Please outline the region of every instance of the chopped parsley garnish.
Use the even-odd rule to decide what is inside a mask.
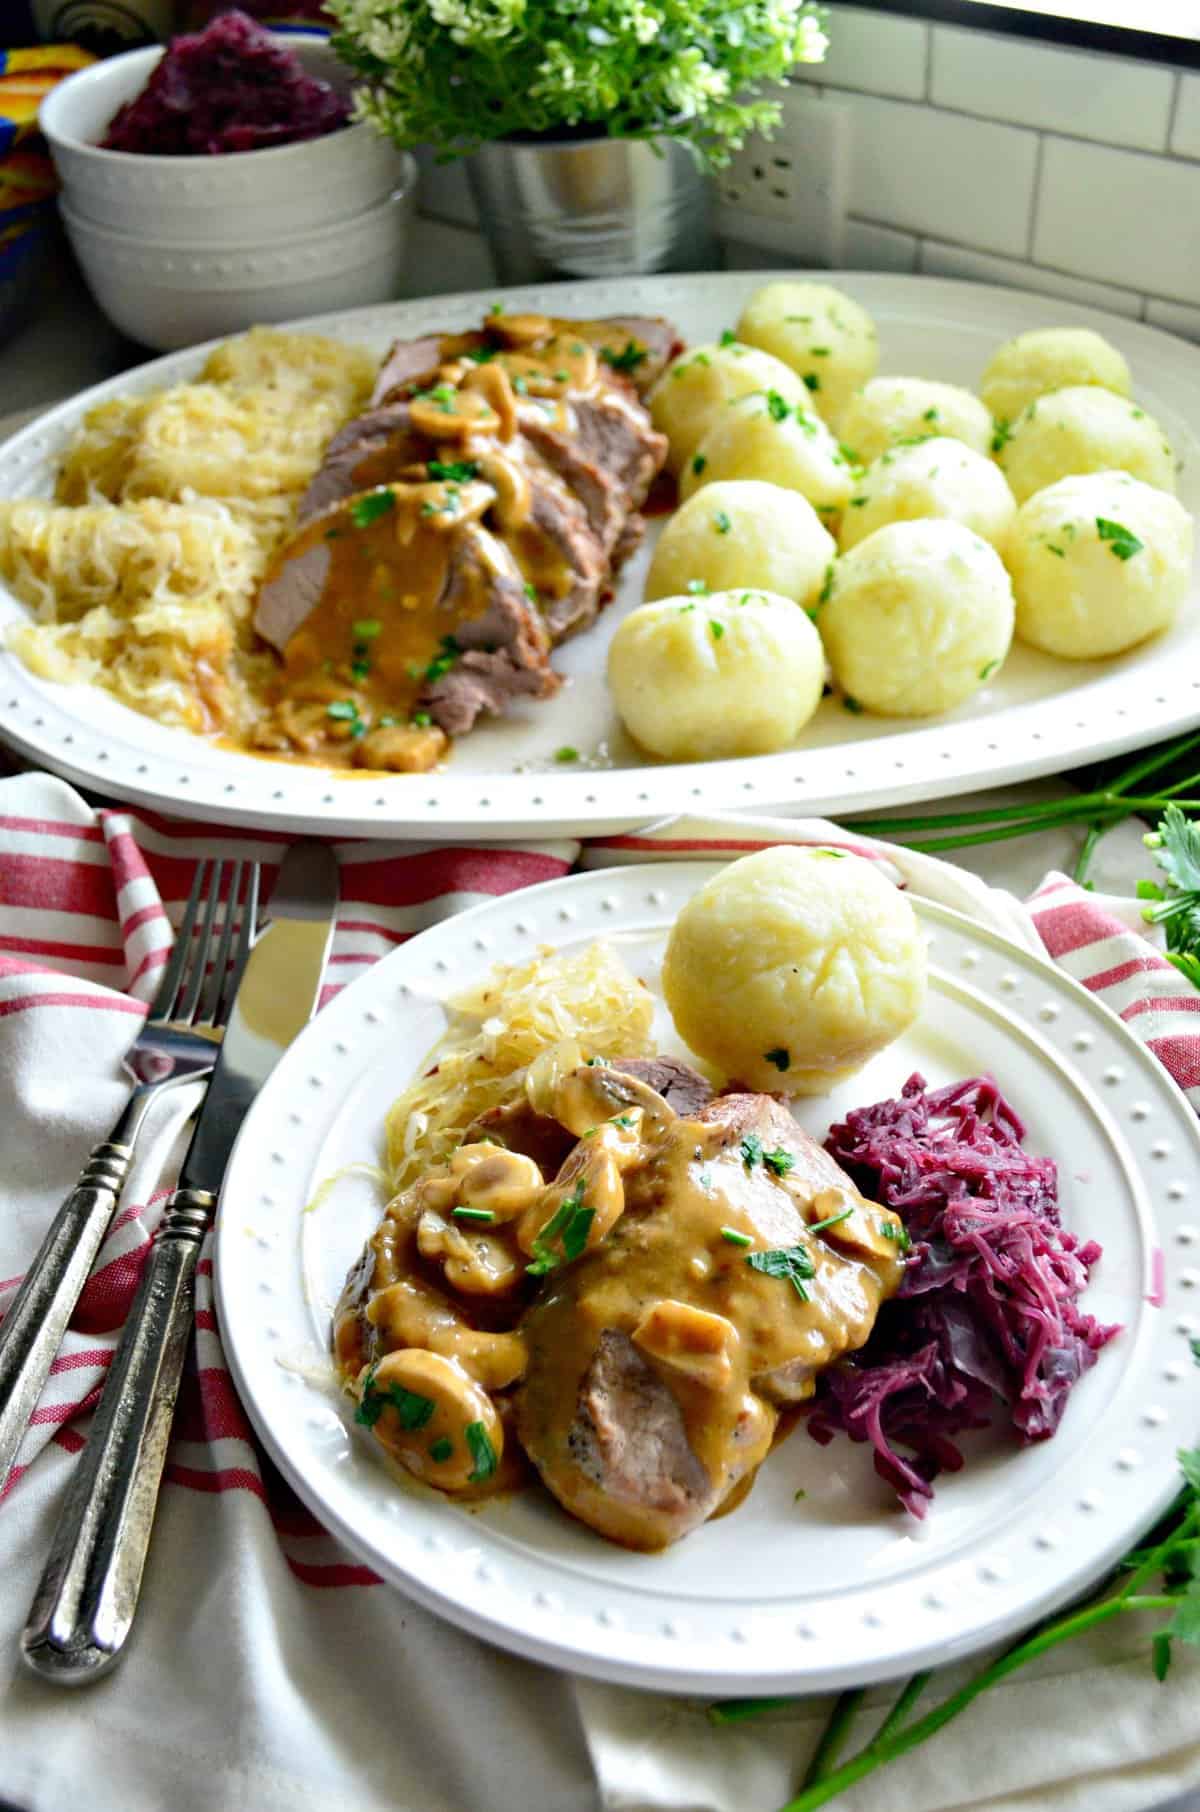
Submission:
[[[832,594],[835,568],[832,561],[826,566],[822,587],[817,600],[818,608],[828,602]]]
[[[1190,1351],[1194,1361],[1198,1365],[1200,1365],[1200,1339],[1193,1337],[1188,1342]]]
[[[719,640],[723,638],[726,632],[725,625],[718,620],[714,619],[710,619],[709,624],[709,628],[714,640]]]
[[[431,726],[432,720],[430,713],[423,711],[418,711],[413,713],[409,720],[411,726],[417,728],[426,728]]]
[[[932,407],[923,413],[922,419],[931,423],[936,422],[939,418],[939,413],[936,407]]]
[[[774,389],[769,389],[766,394],[767,409],[772,419],[778,422],[785,420],[791,412],[790,406],[780,393]]]
[[[614,370],[631,374],[644,362],[648,355],[646,349],[638,345],[636,341],[630,339],[621,352],[609,347],[602,348],[601,357]]]
[[[782,1148],[777,1148],[771,1151],[764,1151],[762,1155],[763,1164],[775,1176],[781,1178],[794,1169],[796,1162],[794,1155]]]
[[[505,305],[499,301],[495,301],[491,306],[488,312],[490,316],[496,316],[503,315],[506,311]]]
[[[720,346],[725,347],[736,344],[737,340],[736,333],[729,329],[722,331],[719,342]]]
[[[635,1124],[631,1116],[627,1114],[619,1114],[611,1117],[610,1123],[626,1129],[632,1129]]]
[[[451,1458],[453,1451],[453,1444],[448,1438],[442,1437],[430,1445],[429,1450],[430,1458],[436,1463],[440,1464]]]
[[[356,620],[352,625],[352,634],[355,642],[367,642],[378,637],[382,630],[382,624],[380,620],[372,618]]]
[[[1102,517],[1096,517],[1096,526],[1101,542],[1108,544],[1110,551],[1123,562],[1128,560],[1144,549],[1144,544],[1135,534],[1123,525]]]
[[[355,1413],[355,1421],[373,1429],[386,1406],[395,1409],[402,1428],[410,1433],[423,1428],[433,1416],[436,1405],[432,1399],[410,1391],[394,1382],[379,1388],[376,1383],[377,1367],[371,1367],[364,1382],[361,1399]]]
[[[869,502],[869,498],[865,495],[852,497],[850,500],[850,506],[855,508],[864,506]]]
[[[351,500],[348,513],[357,528],[366,528],[395,508],[395,496],[391,487],[382,487]]]
[[[1046,542],[1046,550],[1053,555],[1060,558],[1065,559],[1066,557],[1064,549],[1052,543]]]
[[[432,659],[426,667],[422,676],[425,682],[431,683],[439,679],[453,667],[461,652],[453,635],[441,638],[439,654]]]
[[[805,385],[811,392],[817,392],[820,388],[820,379],[818,375],[814,373],[807,373],[803,375],[803,381]]]
[[[427,461],[426,467],[429,479],[434,481],[465,483],[479,477],[480,468],[477,461],[468,460],[445,462],[434,458]]]
[[[710,1171],[706,1170],[701,1172],[698,1178],[698,1183],[703,1190],[707,1191],[712,1188],[712,1176]]]
[[[809,347],[809,352],[810,356],[825,357],[830,355],[830,347],[814,347]]]
[[[764,1058],[781,1072],[786,1072],[790,1066],[790,1053],[785,1047],[776,1047],[764,1053]]]
[[[1012,430],[1007,418],[996,418],[994,426],[994,431],[991,443],[991,450],[993,454],[1000,453],[1012,437]]]
[[[688,581],[686,589],[689,594],[696,595],[707,595],[709,591],[709,587],[705,581],[701,579],[693,579]]]
[[[482,1421],[476,1421],[467,1425],[465,1432],[466,1442],[474,1463],[472,1470],[468,1477],[470,1483],[477,1484],[485,1482],[495,1474],[498,1462],[496,1453]]]
[[[714,515],[712,519],[713,526],[716,532],[722,535],[727,535],[731,531],[732,523],[726,511],[718,510]]]
[[[523,397],[528,394],[528,380],[521,374],[516,374],[511,378],[512,388],[516,394]]]
[[[843,700],[843,708],[852,714],[858,715],[863,713],[864,708],[860,701],[850,695],[846,695]]]
[[[707,458],[702,454],[698,453],[693,457],[692,464],[692,473],[698,476],[702,474],[708,463]]]
[[[843,1222],[852,1216],[854,1212],[853,1205],[836,1214],[809,1225],[807,1230],[810,1234],[825,1230]]]
[[[763,1149],[761,1140],[756,1134],[750,1133],[740,1142],[740,1148],[744,1164],[747,1170],[751,1170],[763,1161]]]
[[[584,1205],[584,1180],[580,1178],[571,1192],[535,1237],[532,1245],[533,1261],[526,1267],[527,1275],[540,1276],[545,1275],[565,1260],[569,1262],[580,1256],[585,1248],[596,1210]],[[561,1243],[561,1253],[554,1249],[555,1240]]]
[[[493,347],[482,347],[470,350],[464,355],[467,359],[476,364],[482,364],[494,360],[497,355],[497,349]]]
[[[890,1221],[880,1221],[879,1226],[879,1231],[882,1237],[896,1244],[901,1253],[907,1253],[911,1247],[911,1240],[906,1227],[902,1223]]]
[[[537,603],[537,592],[535,586],[529,581],[524,582],[524,594],[528,601]]]
[[[329,703],[326,713],[328,717],[337,721],[353,722],[359,718],[359,708],[353,700],[340,700]]]
[[[752,1237],[729,1226],[723,1226],[720,1230],[721,1236],[726,1242],[739,1247],[749,1247],[753,1244]]]
[[[980,669],[979,676],[981,681],[985,681],[998,669],[1001,664],[999,657],[988,662]]]
[[[579,757],[579,751],[570,745],[565,745],[556,750],[554,757],[556,762],[564,765],[577,761]]]
[[[802,1301],[810,1300],[803,1283],[816,1275],[813,1259],[804,1246],[796,1246],[759,1251],[748,1254],[745,1262],[758,1272],[767,1276],[784,1279],[791,1284]]]
[[[480,1224],[495,1224],[496,1216],[493,1210],[461,1206],[455,1206],[452,1210],[452,1217],[459,1220]]]
[[[678,607],[678,614],[687,614],[694,611],[696,607],[694,600],[687,603],[683,604]]]
[[[364,659],[358,659],[353,662],[350,669],[352,678],[357,682],[362,683],[370,676],[370,662]]]

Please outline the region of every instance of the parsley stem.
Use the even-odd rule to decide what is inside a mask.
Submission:
[[[1105,828],[1094,821],[1089,827],[1073,868],[1073,878],[1076,883],[1082,885],[1086,879],[1095,851]]]
[[[873,1744],[877,1746],[890,1738],[897,1729],[903,1726],[909,1712],[918,1700],[932,1676],[931,1669],[916,1673],[910,1678],[872,1739]]]
[[[865,1688],[854,1688],[842,1692],[838,1697],[812,1756],[801,1786],[806,1788],[832,1774],[865,1695]]]
[[[792,1707],[797,1703],[793,1698],[784,1697],[780,1698],[755,1698],[717,1702],[708,1707],[709,1721],[715,1725],[731,1725],[755,1719],[773,1710]]]
[[[1052,1647],[1120,1614],[1126,1607],[1123,1596],[1116,1596],[1043,1628],[1029,1638],[1020,1641],[925,1716],[902,1729],[891,1728],[885,1737],[882,1733],[833,1772],[803,1788],[780,1812],[814,1812],[878,1767],[896,1759],[927,1740],[962,1713],[984,1691]]]

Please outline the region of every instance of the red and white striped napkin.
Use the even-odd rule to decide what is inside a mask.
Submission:
[[[687,1706],[618,1689],[582,1685],[482,1646],[393,1594],[317,1525],[261,1454],[229,1379],[213,1314],[210,1256],[201,1258],[198,1317],[136,1636],[122,1670],[78,1694],[62,1694],[18,1672],[16,1641],[65,1486],[146,1256],[189,1100],[184,1090],[157,1116],[0,1505],[0,1797],[47,1812],[85,1791],[92,1812],[227,1807],[411,1812],[591,1812],[597,1803],[629,1812],[768,1812],[786,1797],[818,1728],[820,1707],[785,1727],[716,1734]],[[89,1147],[107,1131],[126,1094],[119,1061],[153,992],[199,856],[236,850],[264,862],[267,892],[285,838],[207,829],[119,808],[94,810],[61,780],[28,773],[0,783],[0,1085],[4,1163],[0,1178],[0,1315]],[[341,844],[342,898],[326,996],[410,936],[472,904],[586,866],[739,854],[779,841],[834,843],[875,860],[893,879],[1049,954],[1121,1013],[1200,1106],[1200,998],[1147,942],[1130,902],[1096,898],[1051,873],[1026,907],[962,869],[813,820],[678,820],[639,836],[498,846]],[[1200,1778],[1200,1704],[1186,1686],[1147,1690],[1109,1646],[1056,1673],[1053,1693],[1024,1686],[972,1716],[972,1768],[963,1774],[966,1737],[949,1736],[843,1802],[849,1812],[965,1806],[1133,1812]],[[1094,1724],[1105,1680],[1117,1684],[1103,1733]],[[1070,1784],[1091,1755],[1087,1796]],[[1048,1742],[1027,1740],[1040,1718]]]

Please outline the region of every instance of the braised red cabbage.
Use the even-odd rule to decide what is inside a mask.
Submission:
[[[1101,1249],[1095,1241],[1081,1242],[1059,1223],[1056,1164],[1023,1150],[1024,1124],[990,1078],[972,1078],[932,1092],[914,1074],[897,1098],[854,1111],[831,1129],[825,1145],[867,1196],[897,1211],[913,1244],[898,1297],[883,1306],[870,1340],[854,1359],[823,1373],[808,1421],[809,1433],[824,1444],[839,1430],[873,1446],[875,1468],[915,1516],[923,1516],[939,1472],[960,1470],[964,1460],[955,1435],[998,1424],[1023,1444],[1047,1439],[1059,1425],[1070,1390],[1120,1328],[1102,1325],[1077,1305]]]
[[[325,135],[346,124],[350,104],[328,84],[308,75],[294,52],[278,44],[269,32],[239,10],[218,15],[201,33],[175,37],[139,95],[116,113],[101,144],[107,149],[167,156],[217,155],[273,147]]]

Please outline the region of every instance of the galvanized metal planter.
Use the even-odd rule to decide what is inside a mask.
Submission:
[[[718,261],[710,225],[708,180],[687,149],[677,142],[600,138],[498,142],[485,145],[468,160],[469,178],[501,282],[514,284],[568,276],[601,278],[652,272],[712,269]]]

